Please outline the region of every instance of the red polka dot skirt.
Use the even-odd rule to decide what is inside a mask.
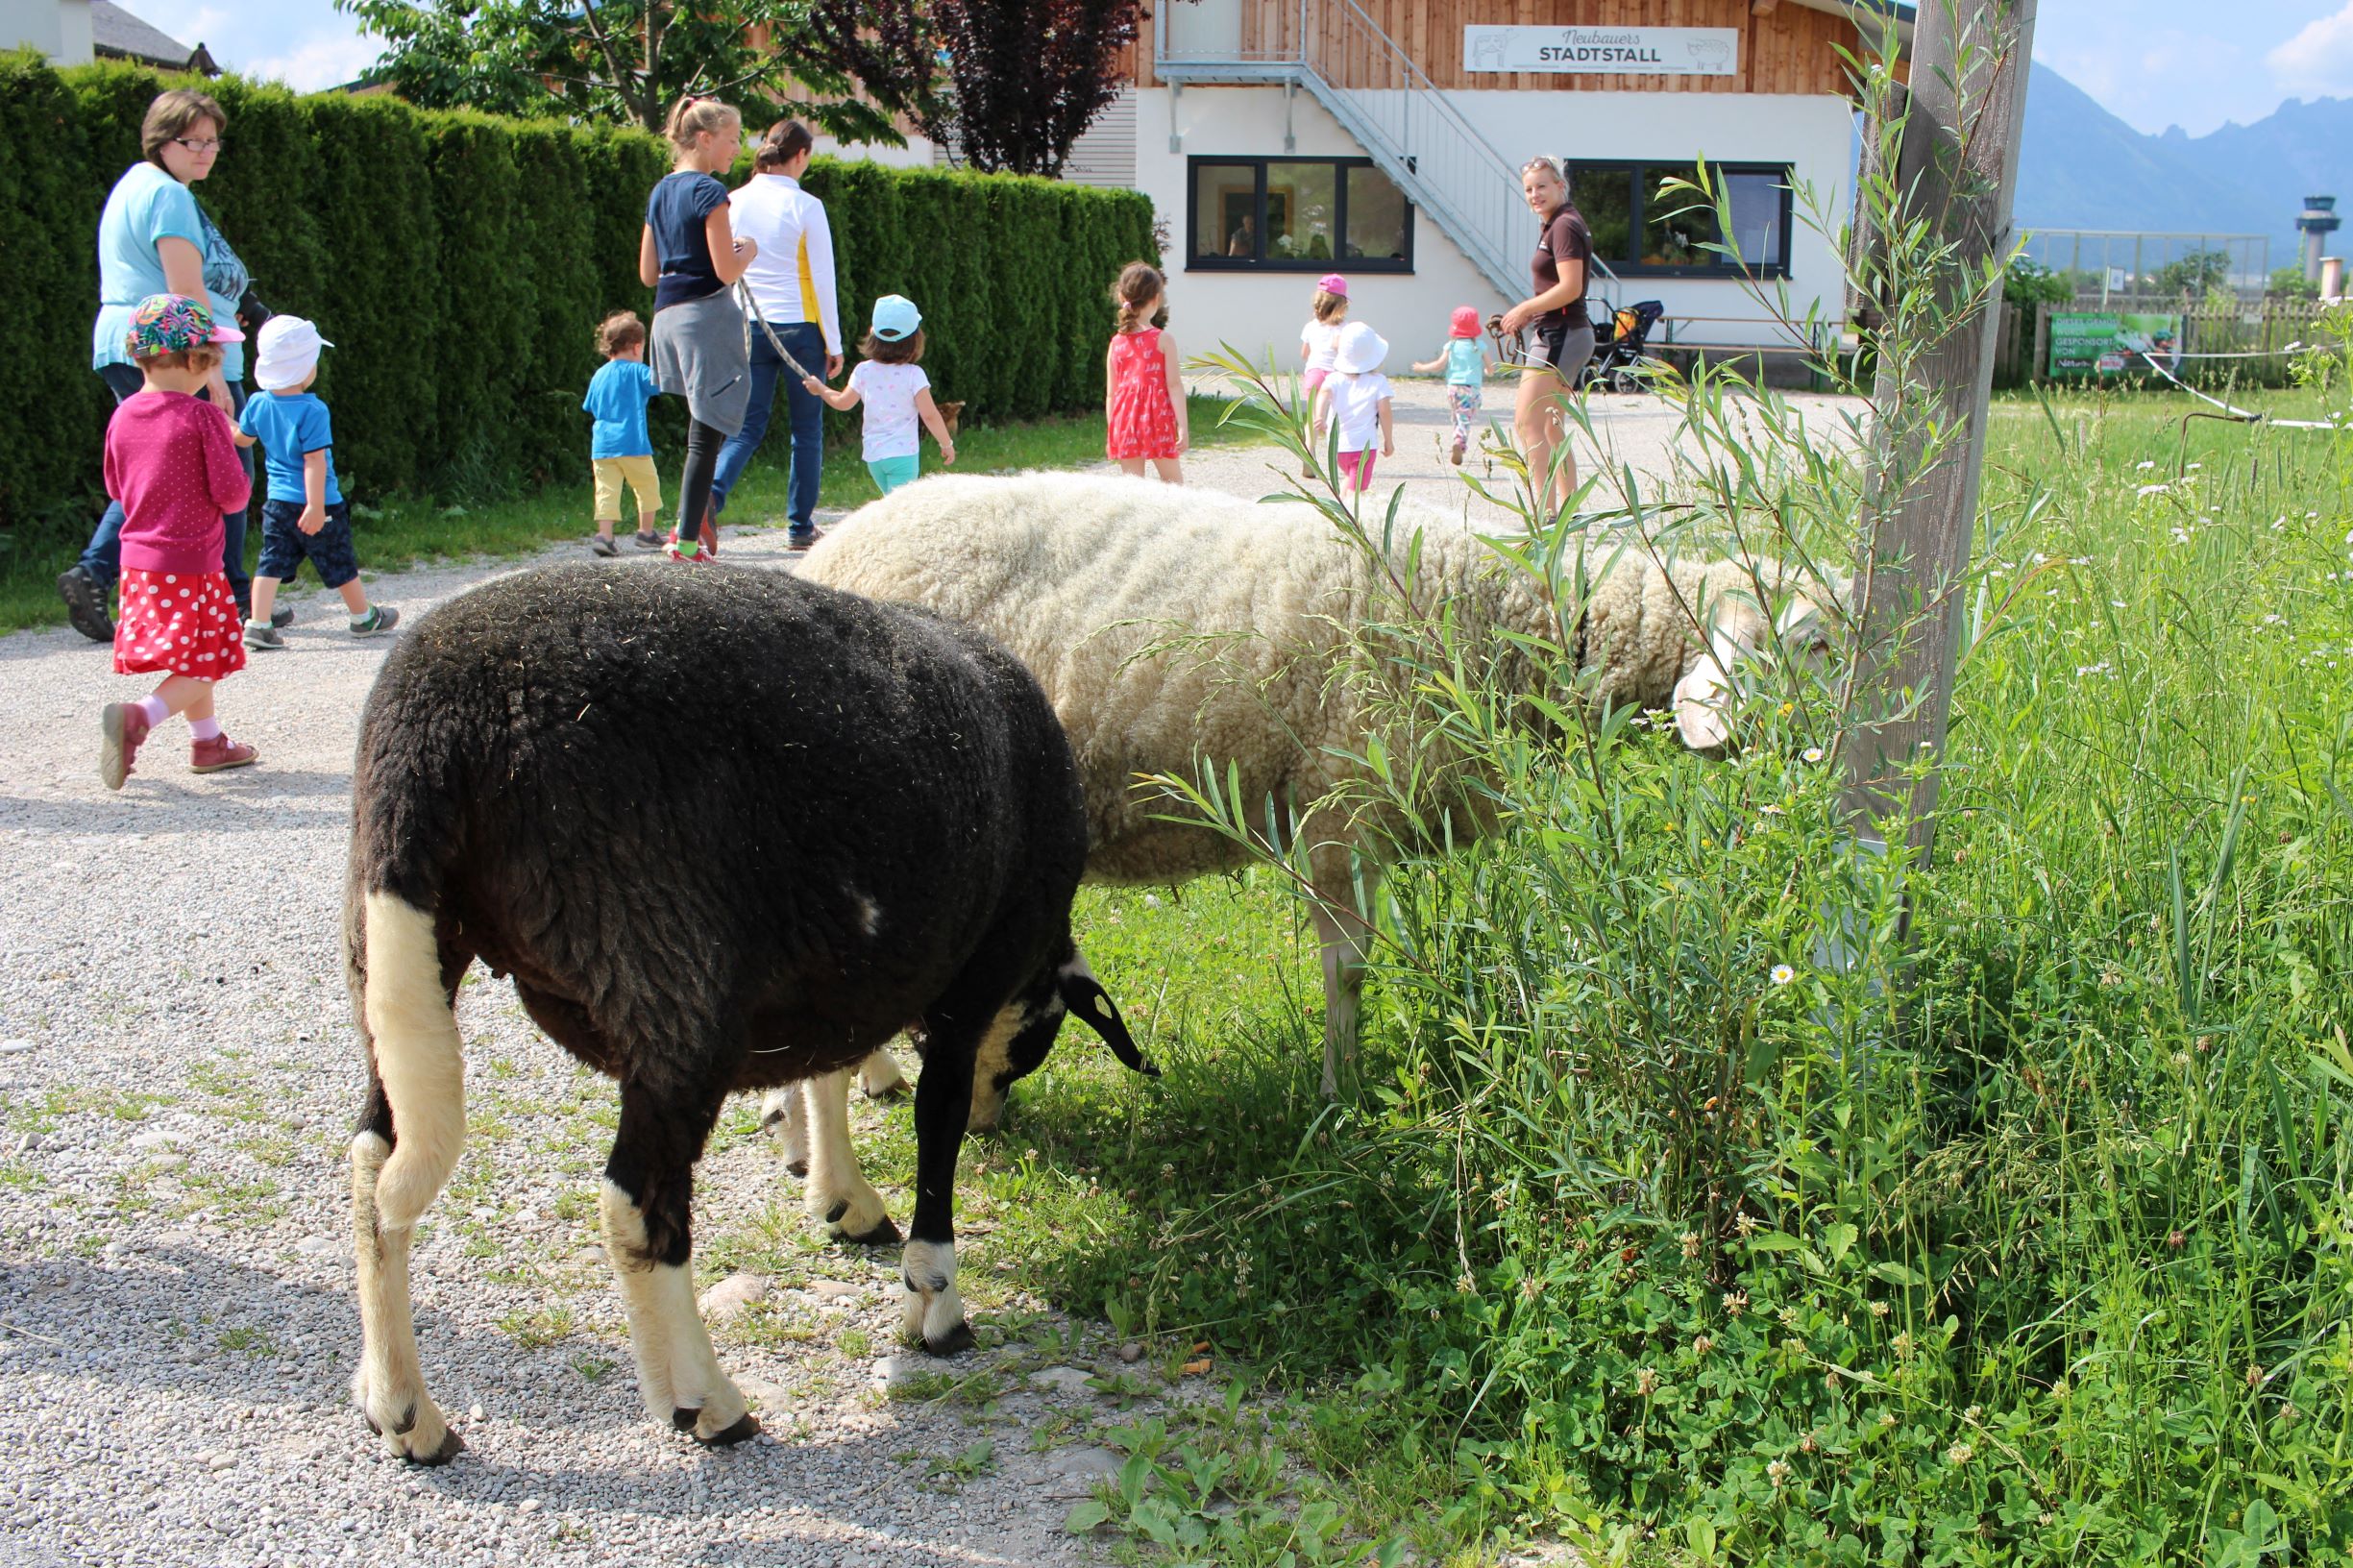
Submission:
[[[114,668],[117,674],[159,673],[212,681],[242,669],[246,661],[241,620],[225,573],[165,573],[128,569],[122,572],[114,650]]]

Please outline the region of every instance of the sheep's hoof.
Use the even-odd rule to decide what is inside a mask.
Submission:
[[[862,1235],[846,1236],[842,1238],[853,1244],[868,1246],[875,1246],[897,1243],[902,1240],[901,1233],[886,1213],[872,1229]]]
[[[805,1179],[809,1172],[809,1166],[806,1160],[787,1161],[785,1167],[789,1174],[797,1178]]]
[[[976,1340],[968,1321],[960,1319],[951,1330],[936,1339],[927,1337],[922,1341],[927,1354],[943,1358],[953,1357],[975,1347]]]
[[[698,1436],[697,1441],[705,1447],[716,1448],[731,1447],[756,1436],[762,1430],[761,1424],[753,1414],[748,1412],[723,1431],[707,1437]],[[693,1423],[691,1418],[699,1412],[684,1411],[689,1418],[686,1430],[691,1430]]]
[[[425,1467],[437,1467],[451,1462],[467,1445],[454,1430],[446,1431],[442,1443],[429,1455],[407,1454],[404,1456],[407,1462]]]

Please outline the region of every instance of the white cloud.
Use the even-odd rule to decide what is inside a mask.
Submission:
[[[2279,90],[2300,96],[2338,96],[2353,94],[2353,0],[2334,14],[2315,19],[2267,54],[2265,61]]]
[[[355,80],[377,61],[381,43],[352,31],[341,34],[310,35],[285,53],[246,62],[242,69],[253,77],[282,81],[297,91],[315,91]]]

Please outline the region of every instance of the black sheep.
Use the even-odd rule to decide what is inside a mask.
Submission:
[[[986,636],[919,612],[750,570],[578,566],[531,571],[478,589],[421,620],[385,662],[362,719],[346,911],[346,958],[369,1064],[368,1090],[353,1149],[354,1220],[365,1351],[354,1393],[371,1426],[404,1458],[438,1463],[462,1446],[425,1390],[411,1324],[406,1258],[414,1225],[453,1167],[465,1132],[455,988],[475,958],[512,980],[527,1013],[558,1044],[621,1082],[620,1121],[602,1189],[603,1233],[624,1290],[642,1387],[650,1409],[706,1443],[733,1443],[759,1430],[715,1358],[692,1293],[689,1219],[692,1171],[726,1095],[845,1069],[904,1028],[927,1050],[917,1099],[918,1194],[904,1259],[909,1331],[941,1355],[971,1343],[953,1281],[952,1182],[981,1049],[1010,1078],[1036,1066],[1070,1008],[1133,1066],[1149,1070],[1073,944],[1068,914],[1087,850],[1081,790],[1066,737],[1032,676]],[[854,1227],[892,1236],[877,1200]]]

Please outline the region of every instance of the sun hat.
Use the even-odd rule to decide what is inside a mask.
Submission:
[[[1480,318],[1476,307],[1469,306],[1459,306],[1452,311],[1450,336],[1456,338],[1475,338],[1481,333]]]
[[[164,293],[145,297],[135,307],[124,340],[132,358],[148,358],[209,344],[244,341],[244,334],[233,325],[215,321],[208,303],[176,294]]]
[[[273,315],[257,335],[257,352],[254,379],[262,389],[274,391],[298,384],[315,367],[321,348],[335,346],[322,337],[313,323],[300,316]]]
[[[1349,289],[1347,281],[1343,276],[1336,273],[1330,273],[1319,278],[1316,285],[1319,291],[1340,298],[1348,297]]]
[[[895,342],[909,337],[920,327],[922,318],[916,305],[904,296],[893,294],[877,298],[873,307],[870,322],[871,334],[877,339],[888,342]]]
[[[1385,359],[1389,347],[1369,323],[1356,321],[1343,330],[1336,347],[1335,369],[1341,374],[1361,374],[1377,369]]]

